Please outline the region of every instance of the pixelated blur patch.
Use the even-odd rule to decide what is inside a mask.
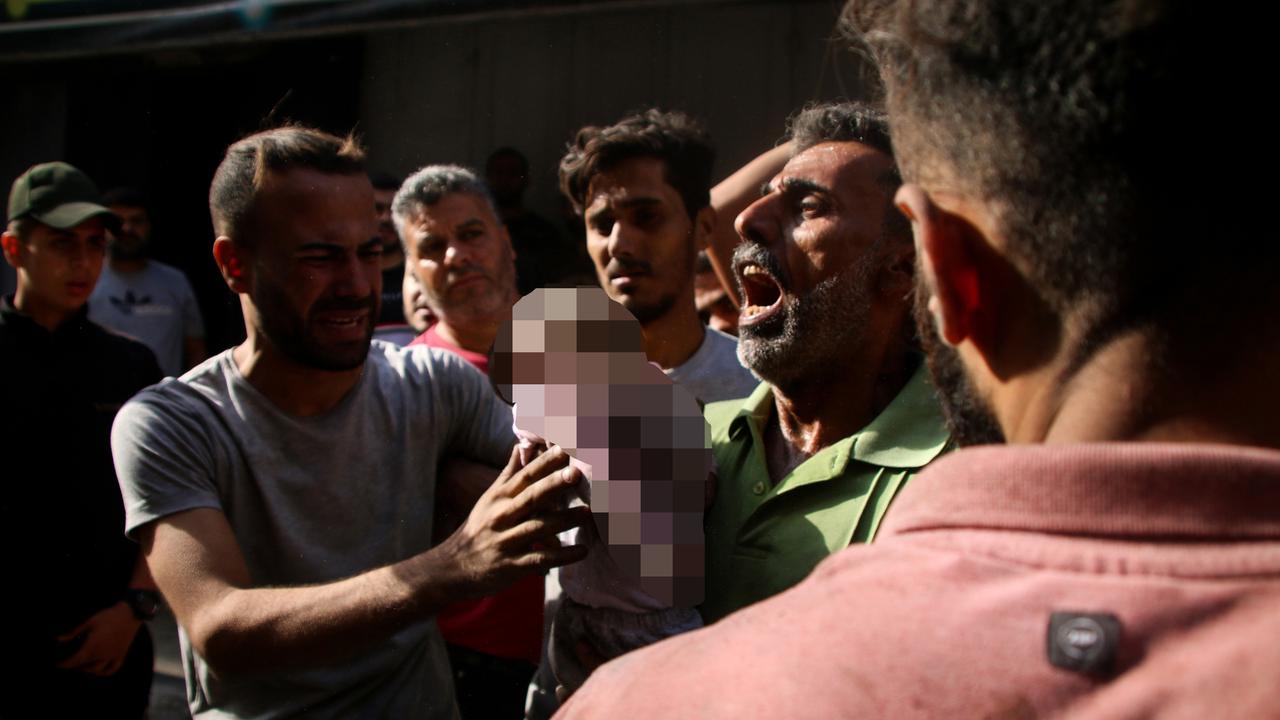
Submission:
[[[515,402],[517,425],[561,446],[589,467],[589,496],[598,533],[621,572],[639,579],[644,590],[665,603],[691,607],[704,600],[703,516],[707,476],[712,464],[708,429],[696,399],[646,360],[639,324],[628,310],[610,300],[601,288],[538,289],[516,303],[511,320],[500,330],[491,366],[496,387]]]
[[[1053,666],[1066,670],[1088,675],[1105,676],[1112,673],[1121,635],[1121,624],[1116,616],[1108,613],[1088,613],[1063,611],[1051,613],[1047,635],[1047,645],[1048,659]]]

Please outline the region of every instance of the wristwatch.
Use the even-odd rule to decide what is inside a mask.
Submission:
[[[155,591],[146,589],[130,588],[125,591],[123,600],[131,609],[137,620],[148,621],[154,618],[163,603],[161,595]]]

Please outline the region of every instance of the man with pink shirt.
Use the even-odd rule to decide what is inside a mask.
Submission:
[[[487,374],[489,349],[519,296],[516,289],[514,255],[507,230],[498,219],[489,191],[472,171],[458,166],[434,165],[419,169],[404,182],[392,203],[392,214],[406,251],[407,268],[419,282],[427,305],[439,320],[410,344],[441,348],[457,354]],[[544,577],[532,574],[493,596],[450,605],[436,617],[454,669],[457,699],[463,718],[518,717],[522,712],[526,690],[541,656]]]
[[[1196,88],[1199,107],[1229,107],[1224,78],[1246,63],[1232,52],[1201,50],[1201,41],[1230,34],[1185,5],[1133,7],[1088,0],[1013,6],[994,0],[946,0],[930,3],[853,0],[844,18],[880,66],[904,184],[895,202],[913,225],[918,259],[916,320],[954,436],[962,445],[1013,444],[965,449],[937,462],[899,495],[871,546],[851,548],[828,559],[797,587],[700,631],[654,645],[601,667],[564,708],[562,717],[1280,717],[1280,518],[1280,424],[1276,420],[1280,256],[1259,215],[1236,211],[1261,207],[1256,188],[1219,179],[1243,176],[1248,156],[1199,146],[1187,134],[1188,88]]]

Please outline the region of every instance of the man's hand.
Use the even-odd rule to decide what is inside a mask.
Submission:
[[[120,669],[141,624],[127,604],[119,602],[90,616],[86,621],[69,632],[57,638],[62,643],[74,642],[79,636],[83,638],[76,652],[58,664],[59,668],[77,670],[99,676],[110,676]]]
[[[592,521],[590,509],[586,506],[566,507],[575,487],[582,479],[581,473],[569,465],[569,456],[560,447],[553,447],[522,468],[517,446],[503,472],[481,497],[463,525],[437,549],[454,563],[462,585],[460,591],[468,597],[480,597],[504,588],[522,576],[579,561],[587,555],[586,546],[561,547],[556,538],[557,533],[576,527],[584,527]]]

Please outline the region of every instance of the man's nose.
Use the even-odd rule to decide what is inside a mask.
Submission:
[[[444,259],[446,267],[453,268],[459,268],[472,264],[473,260],[473,255],[471,249],[459,243],[450,242],[446,250]]]
[[[621,222],[615,222],[607,239],[607,249],[610,257],[632,258],[636,256],[637,247],[636,234],[629,224]]]
[[[359,253],[350,253],[342,268],[340,283],[340,292],[343,296],[362,298],[381,291],[381,273],[380,266],[376,263],[367,262]]]
[[[777,224],[774,195],[770,194],[758,199],[741,212],[734,221],[734,228],[741,239],[763,245],[768,245],[776,234]]]

